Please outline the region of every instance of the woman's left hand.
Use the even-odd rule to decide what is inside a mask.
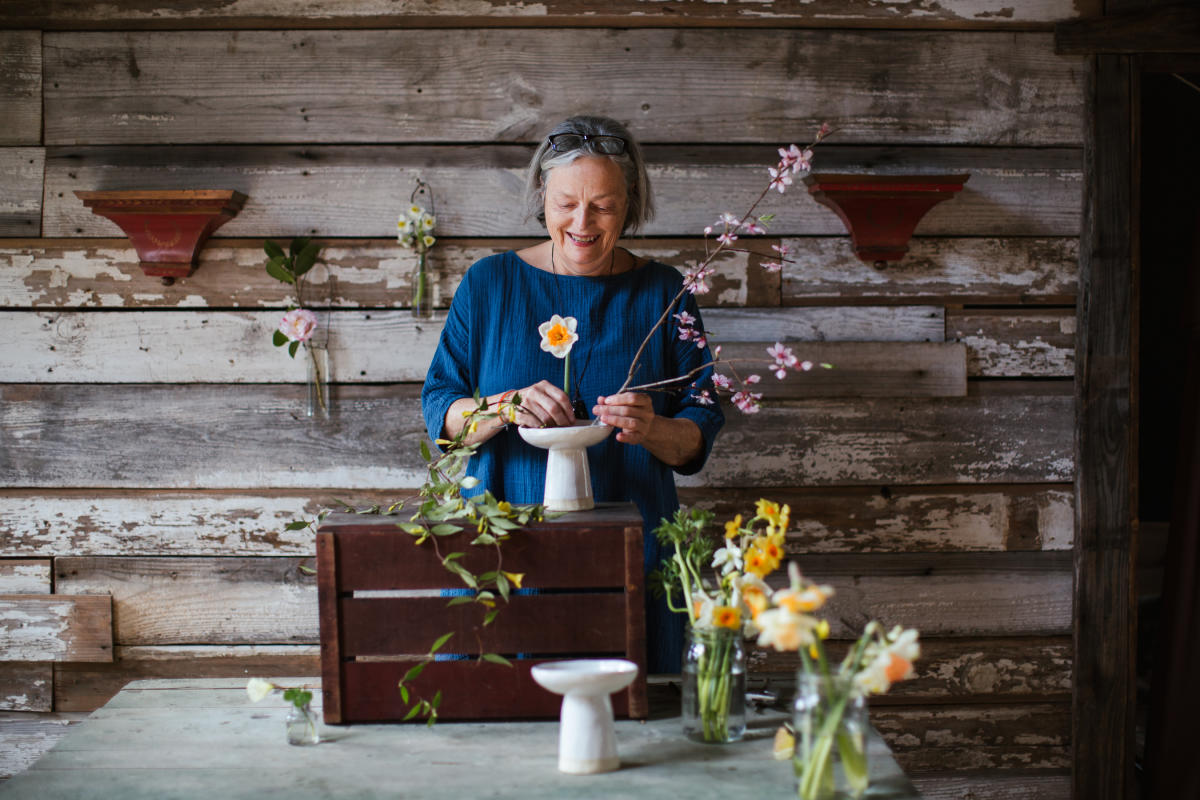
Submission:
[[[600,422],[620,429],[616,436],[617,441],[627,444],[644,444],[657,418],[649,396],[643,393],[627,392],[607,397],[599,397],[592,413]]]

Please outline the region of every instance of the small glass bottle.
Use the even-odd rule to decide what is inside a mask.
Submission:
[[[793,721],[795,736],[794,765],[798,800],[856,800],[864,795],[869,782],[867,753],[868,713],[864,696],[855,689],[852,680],[837,675],[829,676],[800,672],[798,676]]]
[[[288,744],[302,746],[318,744],[320,740],[318,732],[317,712],[312,709],[311,704],[307,704],[302,708],[294,705],[290,706],[285,720]]]
[[[304,345],[307,367],[307,392],[306,417],[326,419],[330,417],[330,392],[329,351],[325,345],[310,341]]]
[[[682,709],[683,732],[691,740],[708,743],[723,743],[739,741],[743,736],[746,726],[745,701],[745,645],[741,630],[725,628],[694,629],[688,627],[682,669],[683,690]]]

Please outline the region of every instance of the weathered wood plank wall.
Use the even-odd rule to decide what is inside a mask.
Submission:
[[[707,469],[682,483],[683,500],[733,514],[764,494],[792,504],[789,550],[809,572],[835,585],[838,637],[870,616],[920,627],[928,638],[917,678],[878,703],[874,719],[929,797],[1065,797],[1069,793],[1076,259],[1081,221],[1083,59],[1053,55],[1052,22],[1096,12],[1099,0],[892,2],[830,0],[719,4],[689,0],[333,4],[319,13],[300,0],[238,0],[218,6],[189,0],[110,6],[14,1],[0,12],[0,279],[0,595],[112,595],[112,663],[0,661],[0,708],[13,712],[0,721],[0,775],[12,772],[78,712],[97,708],[129,679],[317,672],[311,537],[282,526],[333,497],[363,504],[391,500],[420,477],[418,389],[441,322],[415,323],[407,313],[413,257],[390,241],[395,217],[418,175],[437,190],[440,242],[433,255],[435,305],[444,308],[467,267],[481,256],[529,243],[540,229],[516,212],[523,168],[539,130],[594,97],[593,109],[625,120],[646,143],[660,214],[631,249],[678,265],[704,250],[699,231],[721,211],[747,206],[777,145],[804,140],[825,119],[839,132],[817,155],[820,171],[971,173],[964,192],[927,215],[905,261],[879,271],[856,260],[838,218],[797,190],[770,202],[778,217],[763,245],[786,242],[798,259],[781,273],[764,272],[757,257],[730,258],[702,300],[713,337],[740,351],[779,339],[839,369],[773,386],[770,405],[753,420],[732,416]],[[196,274],[168,286],[142,275],[129,242],[75,199],[74,189],[223,188],[247,193],[247,207],[205,248]],[[326,245],[311,289],[331,334],[335,414],[325,423],[303,419],[304,369],[269,344],[269,333],[289,294],[262,271],[261,241],[314,234]],[[757,680],[775,681],[794,667],[793,657],[756,652]]]

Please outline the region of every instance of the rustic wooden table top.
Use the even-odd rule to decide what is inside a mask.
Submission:
[[[314,747],[296,747],[285,744],[285,703],[276,695],[256,704],[249,702],[241,679],[136,681],[75,728],[32,768],[0,786],[3,800],[61,798],[217,798],[372,798],[379,797],[596,798],[663,798],[794,797],[791,763],[771,760],[771,738],[782,715],[752,714],[751,729],[743,742],[721,746],[696,744],[681,737],[678,718],[660,712],[646,722],[617,721],[617,744],[622,763],[620,771],[594,776],[569,776],[556,771],[558,722],[469,723],[443,722],[430,729],[423,725],[379,725],[323,726],[322,736],[329,739]],[[884,742],[874,732],[869,747],[872,784],[867,797],[906,800],[920,797],[891,756]]]

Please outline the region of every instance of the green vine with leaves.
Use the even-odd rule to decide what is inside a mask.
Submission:
[[[472,593],[449,598],[447,607],[473,603],[484,608],[483,626],[492,624],[510,598],[513,588],[519,589],[524,575],[503,570],[502,544],[527,524],[549,518],[542,504],[516,505],[496,499],[489,490],[470,497],[463,492],[477,487],[479,480],[466,474],[467,463],[481,445],[465,442],[480,422],[501,416],[511,421],[522,407],[519,393],[500,403],[491,404],[476,391],[473,408],[464,413],[467,422],[453,439],[437,439],[441,452],[436,455],[424,440],[420,444],[420,454],[426,465],[426,478],[414,495],[387,506],[375,505],[359,508],[335,499],[338,509],[324,508],[313,520],[295,520],[284,527],[291,532],[309,528],[314,532],[329,514],[339,509],[362,515],[401,516],[407,508],[413,513],[395,525],[414,538],[414,544],[431,546],[445,570],[458,578]],[[402,701],[409,706],[405,721],[421,716],[434,725],[442,696],[440,689],[429,700],[416,694],[410,685],[454,635],[454,631],[439,636],[419,662],[409,669],[397,684]],[[474,527],[475,535],[469,545],[495,548],[495,567],[476,575],[461,563],[465,551],[442,552],[441,541]],[[480,653],[479,660],[511,667],[511,662],[499,653]]]

